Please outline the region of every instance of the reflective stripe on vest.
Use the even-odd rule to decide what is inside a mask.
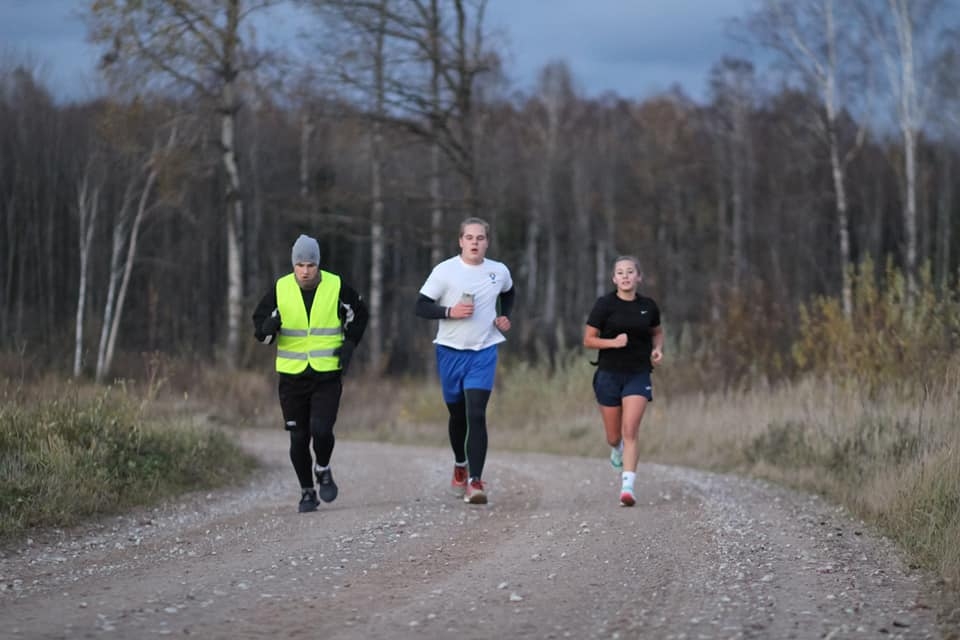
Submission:
[[[276,370],[281,373],[294,374],[303,372],[309,366],[319,372],[339,370],[339,359],[334,353],[342,344],[343,338],[338,311],[341,279],[336,274],[320,271],[321,280],[317,287],[308,319],[301,291],[293,273],[278,279],[276,286],[277,305],[282,323],[277,342]]]

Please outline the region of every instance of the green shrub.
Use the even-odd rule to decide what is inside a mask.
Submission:
[[[59,527],[71,525],[89,516],[116,512],[135,505],[142,505],[182,491],[221,484],[254,466],[252,458],[240,452],[225,434],[178,423],[145,423],[137,406],[122,389],[110,388],[91,398],[83,399],[75,388],[53,395],[53,400],[42,403],[5,402],[0,408],[0,537],[7,537],[33,527]]]

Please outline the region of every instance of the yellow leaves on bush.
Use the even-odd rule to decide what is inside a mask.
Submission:
[[[872,390],[907,379],[923,384],[942,378],[960,340],[960,307],[955,292],[939,290],[932,281],[929,267],[923,268],[916,292],[908,292],[904,275],[888,261],[882,273],[878,273],[872,261],[867,259],[853,273],[854,296],[852,313],[847,318],[837,297],[819,297],[800,308],[799,335],[792,349],[793,360],[801,370],[838,379],[850,380]]]

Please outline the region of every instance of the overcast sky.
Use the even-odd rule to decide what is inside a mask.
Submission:
[[[566,60],[580,88],[590,97],[610,90],[626,98],[641,98],[664,91],[677,84],[694,99],[703,99],[710,67],[726,53],[739,53],[734,42],[727,35],[727,20],[743,16],[752,0],[489,0],[488,24],[502,31],[510,44],[505,67],[516,88],[528,91],[542,66],[554,60]],[[89,3],[79,0],[0,0],[0,40],[3,57],[40,65],[40,76],[58,97],[81,98],[95,93],[97,49],[85,43],[85,28],[76,13]],[[295,25],[284,26],[292,20],[279,20],[278,29],[294,29]]]

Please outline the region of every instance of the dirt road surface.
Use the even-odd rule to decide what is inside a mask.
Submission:
[[[0,638],[149,638],[163,635],[220,638],[426,639],[601,638],[939,638],[931,583],[906,569],[892,546],[821,500],[754,481],[648,464],[638,470],[638,505],[630,509],[617,506],[618,477],[606,460],[490,452],[486,474],[491,504],[468,506],[447,491],[452,462],[448,450],[339,441],[332,462],[341,497],[311,514],[296,513],[299,495],[282,432],[251,431],[244,436],[267,466],[253,481],[223,491],[190,495],[172,503],[66,532],[48,532],[3,551],[0,560]]]

